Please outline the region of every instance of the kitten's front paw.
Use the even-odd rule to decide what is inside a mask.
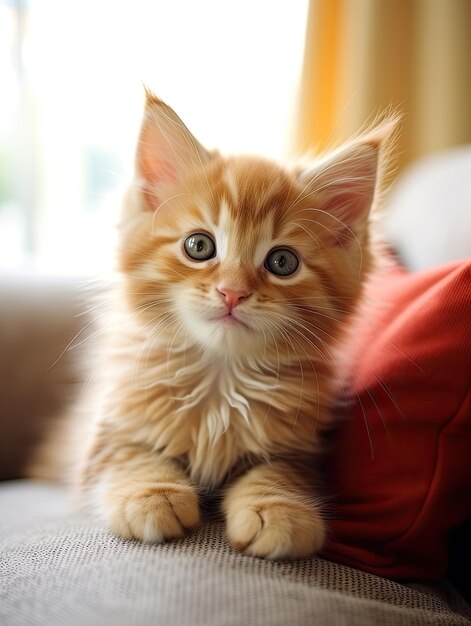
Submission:
[[[111,491],[106,499],[106,515],[111,532],[128,539],[136,538],[148,543],[160,543],[166,539],[182,537],[186,531],[195,527],[199,521],[198,497],[193,487],[187,484],[160,482],[155,483],[138,483]]]
[[[311,508],[286,502],[268,503],[261,501],[251,503],[241,507],[236,504],[227,511],[227,534],[231,545],[235,548],[253,556],[264,557],[269,559],[300,558],[311,556],[322,548],[325,537],[325,524],[317,512]]]

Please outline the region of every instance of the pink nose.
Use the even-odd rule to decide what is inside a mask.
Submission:
[[[231,310],[237,306],[251,295],[248,291],[236,290],[231,289],[219,286],[218,290],[224,298],[226,304],[230,310]]]

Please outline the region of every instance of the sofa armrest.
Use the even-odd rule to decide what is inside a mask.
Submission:
[[[76,312],[85,307],[79,305],[79,280],[14,275],[0,277],[0,480],[21,477],[33,450],[50,425],[52,420],[60,414],[72,392],[79,377],[73,363],[73,354],[67,351],[58,359],[68,344],[86,323],[83,317],[77,317]]]

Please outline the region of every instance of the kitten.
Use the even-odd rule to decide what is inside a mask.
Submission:
[[[332,422],[329,410],[337,379],[332,350],[359,298],[363,282],[373,263],[368,217],[382,176],[384,148],[395,122],[391,119],[313,163],[309,169],[283,167],[257,157],[227,157],[205,150],[168,106],[149,91],[137,150],[135,180],[126,197],[120,228],[118,321],[114,327],[105,377],[108,387],[94,433],[81,467],[81,487],[94,501],[111,530],[118,535],[154,543],[181,536],[200,522],[199,493],[221,488],[228,541],[244,553],[269,558],[297,558],[320,551],[326,534],[317,488],[316,457],[320,450],[320,433]]]

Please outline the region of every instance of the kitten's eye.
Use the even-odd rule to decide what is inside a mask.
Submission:
[[[279,276],[287,276],[293,274],[299,266],[299,261],[297,256],[289,250],[279,248],[281,249],[276,249],[270,252],[267,257],[265,263],[265,267],[272,273]]]
[[[216,253],[216,247],[214,241],[208,235],[201,233],[197,233],[192,235],[191,235],[185,240],[184,245],[185,251],[190,258],[197,261],[202,261],[210,259],[214,257]]]

